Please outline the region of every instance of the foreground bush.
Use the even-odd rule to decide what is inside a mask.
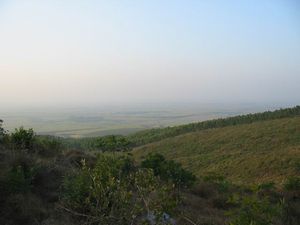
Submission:
[[[152,170],[136,168],[130,158],[124,157],[118,157],[103,155],[99,155],[95,167],[91,168],[87,167],[84,160],[82,162],[82,168],[77,172],[66,177],[63,186],[61,204],[61,208],[66,211],[77,217],[84,222],[91,224],[118,224],[122,225],[131,224],[140,224],[145,223],[158,224],[164,220],[164,213],[171,214],[176,205],[176,201],[172,194],[172,187],[161,183],[154,175]]]
[[[284,186],[285,190],[290,191],[300,191],[300,176],[298,177],[289,177],[284,184]]]
[[[232,219],[229,225],[272,225],[277,223],[281,218],[281,204],[272,204],[268,198],[260,198],[255,195],[250,195],[248,196],[244,196],[240,198],[232,200],[234,203],[238,205],[238,207],[230,212]]]

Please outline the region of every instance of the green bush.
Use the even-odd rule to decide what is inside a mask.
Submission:
[[[131,224],[140,224],[147,221],[147,215],[154,213],[156,217],[157,221],[161,219],[164,212],[170,213],[175,206],[176,202],[172,195],[172,188],[161,184],[157,178],[153,174],[152,170],[135,168],[131,159],[127,157],[119,157],[104,155],[99,155],[95,167],[91,168],[87,167],[84,160],[82,162],[82,168],[76,172],[67,176],[63,184],[61,203],[63,209],[91,224],[118,224],[122,225]]]
[[[180,187],[189,187],[193,185],[195,183],[196,179],[195,175],[194,175],[190,172],[182,168],[181,164],[175,162],[175,161],[171,160],[167,160],[160,154],[155,153],[157,154],[149,154],[146,158],[146,159],[142,161],[141,166],[144,168],[149,168],[153,170],[155,176],[159,176],[161,179],[172,182],[173,183],[177,186]]]
[[[110,136],[100,137],[96,139],[94,144],[95,148],[100,150],[103,151],[124,151],[129,150],[131,144],[128,140],[128,139],[122,136],[108,135]]]
[[[5,130],[2,126],[3,124],[3,120],[0,119],[0,144],[3,144],[4,143],[4,139],[6,135],[6,131]]]
[[[11,141],[16,148],[20,149],[33,150],[33,147],[35,138],[35,134],[32,128],[27,130],[22,127],[18,128],[20,129],[15,129],[15,133],[14,131],[10,136],[11,136]]]
[[[231,210],[229,214],[232,216],[230,223],[230,225],[273,225],[280,218],[281,212],[281,206],[278,204],[272,204],[268,198],[259,198],[255,195],[250,196],[246,196],[238,198],[233,202],[238,205],[237,209]]]
[[[284,186],[285,190],[290,191],[299,191],[300,189],[300,177],[289,177],[284,184]]]
[[[5,189],[6,194],[19,193],[24,193],[29,192],[32,186],[32,183],[36,174],[38,170],[38,166],[32,158],[24,153],[21,153],[14,155],[13,158],[6,168],[3,177],[3,181]]]
[[[34,146],[35,152],[37,152],[39,155],[47,157],[56,156],[62,151],[62,143],[60,139],[56,137],[46,136],[36,136],[35,141],[33,142],[35,142]]]
[[[215,184],[217,187],[219,192],[223,192],[224,193],[228,191],[230,187],[230,182],[226,180],[224,176],[218,175],[213,173],[211,174],[210,174],[204,177],[203,180],[210,183]]]
[[[273,182],[269,182],[265,183],[262,183],[258,185],[257,190],[260,191],[270,191],[274,189],[275,187],[275,183]]]

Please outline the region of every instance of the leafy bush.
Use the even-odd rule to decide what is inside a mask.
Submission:
[[[300,177],[289,177],[286,181],[284,185],[285,190],[290,191],[299,191],[300,189]]]
[[[204,181],[217,185],[218,189],[218,191],[223,192],[223,193],[228,191],[230,186],[230,182],[226,180],[224,176],[218,175],[213,173],[209,175],[208,175],[203,178]]]
[[[11,140],[15,147],[19,149],[21,149],[32,150],[35,138],[35,134],[32,128],[27,130],[22,127],[18,128],[20,129],[15,129],[15,133],[14,131],[11,135]]]
[[[70,138],[65,138],[61,139],[62,142],[64,147],[68,149],[89,150],[99,150],[104,152],[109,151],[127,151],[131,149],[132,144],[127,137],[119,135],[107,135],[109,136],[97,137],[87,137],[78,139]]]
[[[269,191],[274,189],[275,187],[275,183],[273,182],[269,182],[265,183],[262,183],[258,185],[257,190],[260,191]]]
[[[25,193],[29,192],[32,186],[32,183],[36,173],[38,169],[38,165],[36,163],[34,159],[25,153],[18,153],[13,155],[6,167],[2,172],[2,181],[4,189],[3,191],[7,194],[21,193]]]
[[[57,154],[61,153],[62,147],[62,143],[60,139],[56,137],[46,136],[36,136],[35,140],[35,144],[34,147],[36,152],[43,156],[49,157],[59,155]]]
[[[47,217],[47,209],[44,203],[41,199],[34,195],[30,193],[17,193],[19,194],[10,195],[6,200],[6,208],[0,214],[0,224],[26,225],[41,224],[40,222]]]
[[[2,126],[3,122],[4,121],[0,119],[0,136],[3,136],[4,134],[4,128]]]
[[[163,212],[170,213],[177,203],[171,194],[173,192],[171,187],[161,184],[157,178],[153,174],[152,170],[135,168],[131,159],[127,157],[117,157],[105,155],[99,155],[95,167],[91,168],[87,167],[84,160],[82,162],[82,168],[73,174],[68,175],[63,184],[61,205],[63,209],[72,214],[91,224],[141,224],[142,221],[147,222],[147,215],[154,214],[157,222],[162,219]]]
[[[277,219],[280,218],[281,212],[281,206],[278,204],[272,204],[268,198],[259,198],[255,195],[250,196],[246,196],[239,198],[237,198],[232,202],[239,205],[236,209],[230,211],[229,215],[233,216],[230,222],[230,225],[270,225],[274,224]]]
[[[121,136],[109,135],[110,136],[101,137],[96,139],[95,143],[95,147],[103,151],[124,151],[129,150],[130,144],[130,142],[125,137]]]
[[[196,177],[190,172],[182,168],[181,164],[175,162],[175,161],[171,160],[167,160],[160,154],[155,153],[157,154],[149,154],[146,158],[146,159],[142,161],[141,166],[144,168],[149,168],[153,170],[155,176],[159,176],[162,179],[167,181],[171,181],[173,183],[177,186],[184,187],[188,187],[192,185],[193,185],[196,180]]]
[[[5,137],[7,136],[6,133],[5,129],[2,127],[3,122],[4,121],[0,119],[0,144],[3,144],[4,142]]]

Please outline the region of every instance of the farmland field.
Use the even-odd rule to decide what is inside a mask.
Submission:
[[[4,120],[4,127],[10,131],[17,127],[22,126],[26,128],[32,128],[39,134],[46,134],[67,137],[83,137],[102,136],[112,134],[121,134],[125,135],[150,128],[177,125],[210,119],[236,115],[240,114],[267,110],[275,108],[276,106],[255,105],[247,104],[242,105],[232,104],[223,105],[217,104],[173,104],[139,105],[135,105],[115,106],[75,107],[58,107],[54,108],[46,107],[34,108],[26,109],[26,107],[16,109],[3,106],[0,110],[0,118]]]

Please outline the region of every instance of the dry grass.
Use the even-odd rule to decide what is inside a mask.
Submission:
[[[193,172],[199,177],[204,176],[210,173],[217,173],[236,183],[258,183],[272,181],[280,185],[288,176],[292,176],[298,173],[297,169],[300,159],[300,117],[279,119],[269,121],[259,122],[251,124],[226,127],[194,132],[179,136],[165,139],[161,141],[136,148],[132,152],[136,159],[140,160],[150,152],[160,153],[169,159],[172,159],[181,163],[186,168]]]

